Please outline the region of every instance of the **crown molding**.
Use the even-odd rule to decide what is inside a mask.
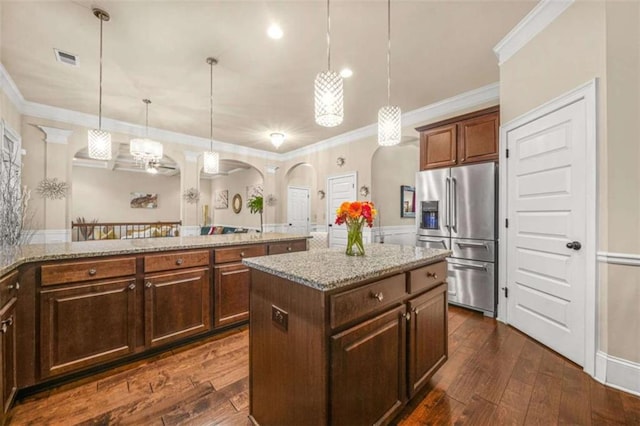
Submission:
[[[499,83],[496,82],[402,114],[403,127],[409,127],[439,118],[444,115],[451,114],[480,105],[499,100]],[[214,140],[216,151],[260,158],[271,161],[282,162],[322,151],[368,137],[377,135],[377,122],[307,146],[284,153],[276,153]],[[0,62],[0,85],[19,112],[23,115],[91,128],[97,124],[98,116],[52,106],[26,101],[4,66]],[[151,138],[180,145],[209,149],[211,140],[205,138],[149,127],[148,134]],[[133,135],[144,134],[145,126],[103,117],[102,128],[108,131]]]
[[[45,142],[49,143],[62,144],[67,144],[69,136],[73,133],[73,130],[62,129],[40,125],[35,125],[45,133]]]
[[[499,102],[499,83],[495,82],[481,87],[408,112],[402,114],[402,124],[403,128],[413,126],[439,118],[445,115],[455,113],[459,111],[494,101]],[[286,161],[348,143],[377,135],[377,123],[375,123],[316,143],[311,145],[282,154],[282,160]]]
[[[499,65],[501,65],[514,55],[532,39],[542,31],[570,6],[574,3],[575,0],[541,0],[502,40],[492,49],[497,56]]]

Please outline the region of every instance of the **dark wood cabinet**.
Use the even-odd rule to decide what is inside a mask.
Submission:
[[[199,268],[182,271],[162,273],[145,276],[144,292],[145,306],[145,343],[147,347],[155,347],[179,340],[192,335],[209,331],[211,312],[210,277],[208,268]]]
[[[441,284],[435,288],[410,300],[408,306],[411,317],[409,330],[408,363],[409,396],[413,396],[445,362],[448,356],[447,289],[447,284]]]
[[[496,106],[417,128],[420,133],[420,170],[454,166],[473,163],[498,160],[499,154],[499,107]]]
[[[16,363],[16,329],[17,325],[16,308],[16,303],[17,299],[13,298],[7,303],[4,306],[0,312],[0,330],[2,342],[1,345],[0,359],[1,373],[0,382],[2,386],[2,411],[0,418],[3,419],[11,405],[15,396],[17,390]]]
[[[330,390],[331,400],[331,423],[337,425],[360,425],[383,424],[389,422],[400,409],[406,400],[405,351],[405,306],[400,306],[331,337],[331,386]]]
[[[135,352],[135,324],[136,320],[135,303],[135,278],[79,283],[69,286],[44,287],[40,294],[40,347],[41,377],[46,378],[62,374],[122,357]]]
[[[251,276],[249,268],[240,263],[226,264],[228,265],[216,266],[214,270],[215,277],[214,282],[214,326],[219,327],[247,320],[249,317],[249,289]]]

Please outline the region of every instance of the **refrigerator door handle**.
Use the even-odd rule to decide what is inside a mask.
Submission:
[[[479,266],[468,264],[463,264],[450,262],[450,264],[453,268],[460,269],[467,269],[480,270],[486,272],[488,271],[488,268],[486,264]]]
[[[449,218],[450,200],[451,182],[451,178],[447,176],[446,179],[445,201],[444,204],[446,207],[445,214],[444,212],[445,220],[445,226],[449,231],[450,225]]]
[[[447,247],[445,239],[433,239],[421,238],[422,237],[418,238],[418,242],[431,243],[442,244],[443,248],[446,249],[447,249]]]
[[[451,205],[453,206],[452,209],[452,228],[456,233],[457,231],[457,217],[458,213],[457,196],[457,182],[456,178],[451,178],[452,182],[452,200]]]
[[[488,246],[485,244],[470,243],[462,242],[456,242],[455,244],[461,248],[466,247],[478,248],[482,248],[486,250],[488,250]]]

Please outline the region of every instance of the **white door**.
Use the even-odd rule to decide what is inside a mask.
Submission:
[[[330,177],[327,180],[327,197],[328,201],[327,205],[328,207],[326,215],[328,226],[329,236],[329,247],[346,247],[347,235],[346,225],[335,225],[335,213],[342,203],[346,201],[356,201],[356,179],[357,177],[355,173],[345,175]]]
[[[507,317],[510,324],[580,365],[585,363],[585,338],[586,254],[582,246],[587,245],[586,214],[587,205],[586,188],[586,105],[583,99],[541,117],[507,133],[509,156],[507,163],[508,185],[507,216],[509,222],[507,232]]]
[[[288,189],[288,232],[296,234],[303,234],[305,235],[309,233],[309,217],[310,213],[309,200],[309,188],[293,187],[289,186]]]

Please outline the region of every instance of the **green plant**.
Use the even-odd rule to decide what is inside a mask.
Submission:
[[[259,213],[260,215],[260,231],[263,232],[263,213],[264,201],[263,196],[259,195],[253,195],[247,202],[247,206],[252,214]]]

